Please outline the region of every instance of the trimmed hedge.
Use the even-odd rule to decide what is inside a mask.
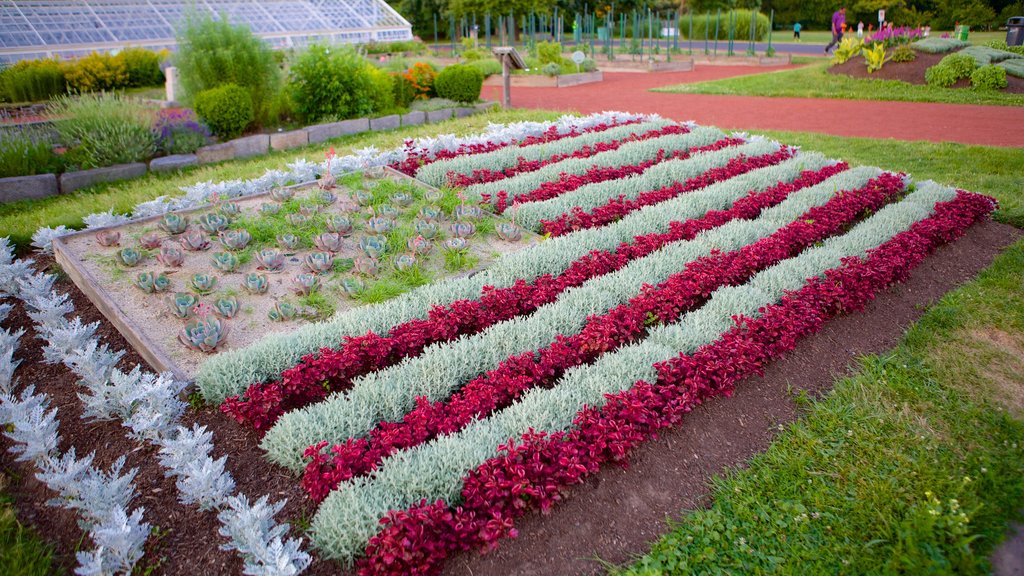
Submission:
[[[211,129],[215,134],[225,140],[239,136],[255,120],[255,113],[252,99],[249,91],[235,84],[227,84],[201,92],[195,97],[195,112]]]
[[[976,89],[985,90],[1001,90],[1008,86],[1006,69],[993,65],[989,65],[981,67],[974,71],[971,77],[972,86]]]
[[[716,19],[718,14],[714,13],[693,16],[693,40],[706,38],[715,39]],[[752,10],[734,10],[733,15],[733,38],[740,42],[749,39],[750,33]],[[766,39],[769,27],[769,19],[765,14],[756,13],[755,38],[758,42]],[[722,12],[721,18],[718,22],[718,39],[726,41],[729,37],[730,16],[728,12]],[[689,27],[682,27],[688,32]]]
[[[910,45],[912,49],[925,53],[936,54],[940,54],[950,52],[970,45],[965,42],[950,38],[930,37],[915,42]]]
[[[475,103],[479,98],[484,78],[483,73],[477,68],[465,65],[453,65],[445,68],[439,73],[435,81],[435,89],[439,97],[463,103]]]

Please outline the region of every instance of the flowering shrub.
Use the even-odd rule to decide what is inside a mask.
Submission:
[[[156,135],[157,148],[166,154],[190,154],[206,144],[211,135],[209,129],[199,121],[191,110],[185,109],[167,109],[160,112],[153,129]]]
[[[880,29],[865,39],[865,45],[872,44],[882,44],[887,48],[895,46],[909,44],[923,38],[923,30],[920,28],[912,28],[905,26],[900,27],[886,28]]]
[[[437,74],[434,68],[431,64],[423,62],[415,62],[406,72],[404,76],[411,84],[415,94],[414,99],[428,99],[435,94],[434,89],[434,82]]]

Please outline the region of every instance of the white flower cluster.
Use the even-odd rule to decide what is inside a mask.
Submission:
[[[289,529],[288,524],[275,524],[272,517],[284,503],[268,505],[265,497],[251,506],[242,495],[233,496],[235,481],[225,469],[226,456],[213,460],[213,435],[203,427],[186,428],[177,425],[186,406],[179,398],[187,383],[175,381],[170,374],[151,374],[137,366],[127,373],[115,368],[124,353],[101,344],[95,334],[98,323],[84,325],[79,318],[66,319],[75,309],[68,296],[52,289],[56,276],[34,272],[15,259],[7,239],[0,242],[0,277],[18,274],[12,289],[2,293],[19,296],[36,325],[39,338],[45,341],[44,361],[64,364],[76,374],[85,392],[78,394],[84,405],[83,418],[120,420],[132,438],[151,442],[160,448],[160,462],[175,479],[181,504],[196,504],[203,510],[219,509],[226,537],[244,536],[244,540],[232,541],[226,548],[237,550],[245,562],[246,574],[291,575],[304,571],[312,559],[301,548],[301,539],[283,539]],[[56,410],[49,410],[45,395],[36,394],[30,385],[17,400],[9,383],[14,370],[13,351],[19,333],[0,339],[0,384],[7,383],[0,398],[0,422],[11,424],[10,436],[20,460],[33,461],[42,469],[38,477],[61,495],[60,505],[78,510],[98,549],[79,556],[81,574],[109,574],[129,571],[139,558],[150,527],[142,522],[142,509],[128,514],[127,506],[135,492],[131,484],[135,471],[120,475],[124,460],[120,459],[107,475],[91,467],[92,455],[76,460],[74,450],[57,457],[58,440]],[[242,526],[248,517],[260,519],[251,526]],[[5,317],[11,306],[5,304],[0,312]]]
[[[602,112],[583,117],[567,115],[553,122],[521,122],[504,125],[491,123],[482,134],[462,137],[450,134],[410,141],[407,146],[381,152],[374,147],[357,150],[352,155],[331,159],[331,170],[335,175],[386,165],[404,160],[411,152],[432,157],[441,151],[456,150],[461,146],[490,143],[507,143],[542,134],[553,128],[561,135],[576,130],[584,130],[601,124],[618,123],[640,119],[657,120],[657,115],[648,116],[618,112]],[[132,220],[163,214],[171,211],[195,208],[207,203],[212,194],[222,198],[232,198],[265,192],[283,185],[312,181],[320,175],[324,164],[301,159],[287,165],[288,170],[268,170],[263,176],[250,180],[232,180],[220,182],[203,182],[180,188],[186,194],[175,197],[162,196],[136,205],[130,216],[115,214],[111,211],[92,214],[83,219],[86,228],[91,229],[124,223]],[[47,253],[52,252],[52,239],[71,233],[70,229],[62,225],[54,228],[40,227],[32,237],[34,247]]]

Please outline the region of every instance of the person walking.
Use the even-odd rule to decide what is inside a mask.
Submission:
[[[857,35],[858,39],[863,38],[864,32],[864,25],[863,21],[858,22],[857,31]]]
[[[833,14],[831,22],[832,40],[824,49],[824,53],[828,54],[830,49],[836,46],[842,41],[845,24],[845,15],[846,11],[845,7],[842,7]]]
[[[794,24],[793,28],[793,32],[794,32],[793,36],[795,40],[800,41],[801,37],[801,31],[802,25],[798,22]]]

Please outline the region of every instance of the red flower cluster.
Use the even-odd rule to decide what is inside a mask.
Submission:
[[[659,189],[641,193],[636,199],[630,200],[621,195],[605,204],[594,209],[588,213],[579,207],[550,221],[545,220],[541,222],[544,232],[553,236],[559,236],[578,230],[600,226],[617,220],[628,214],[645,206],[666,201],[681,194],[708,186],[760,168],[777,164],[793,156],[795,150],[785,146],[775,153],[749,158],[743,155],[730,159],[726,165],[709,170],[682,183],[676,183]],[[694,150],[694,152],[718,150],[735,144],[734,139],[725,139],[708,146]]]
[[[577,414],[572,431],[549,434],[531,432],[515,443],[498,447],[502,453],[466,475],[462,491],[462,505],[452,510],[443,501],[423,502],[405,511],[392,511],[382,522],[382,530],[371,539],[359,564],[361,575],[438,573],[445,559],[455,551],[494,547],[501,537],[517,535],[512,523],[532,507],[547,511],[562,498],[567,487],[577,484],[609,462],[625,463],[630,450],[662,429],[676,425],[686,413],[710,397],[730,394],[738,381],[761,372],[769,361],[794,348],[799,339],[820,330],[827,321],[841,313],[860,310],[880,291],[902,280],[935,248],[962,235],[968,227],[991,212],[995,207],[993,199],[961,191],[955,200],[938,204],[932,216],[919,222],[862,257],[852,257],[820,278],[809,279],[803,288],[784,297],[780,303],[764,307],[760,318],[737,317],[735,327],[691,356],[683,355],[657,365],[658,378],[654,384],[638,381],[631,389],[609,396],[601,408],[588,407]]]
[[[453,150],[443,150],[433,154],[426,150],[416,147],[413,140],[406,140],[405,145],[405,159],[391,164],[389,166],[410,176],[414,176],[420,167],[441,160],[448,159],[464,155],[485,153],[513,145],[521,147],[550,142],[566,138],[578,136],[584,133],[601,132],[613,127],[642,122],[641,118],[620,122],[602,123],[585,130],[574,129],[563,134],[558,133],[557,128],[553,126],[540,135],[527,137],[522,140],[503,143],[497,142],[490,142],[478,144],[464,144]]]
[[[536,171],[548,165],[572,158],[587,158],[603,152],[616,150],[626,143],[646,140],[674,134],[685,134],[690,131],[687,127],[680,125],[671,125],[641,133],[635,133],[620,139],[597,143],[593,145],[587,145],[575,151],[552,155],[550,158],[542,160],[527,160],[521,156],[518,160],[517,164],[503,170],[477,169],[468,175],[451,172],[447,175],[449,185],[453,187],[467,187],[476,184],[492,182],[510,177],[517,174]]]
[[[631,243],[622,243],[613,251],[594,251],[574,262],[556,278],[545,274],[530,284],[519,282],[509,288],[485,289],[479,300],[459,300],[446,307],[435,307],[425,320],[412,320],[394,327],[386,337],[371,332],[359,337],[349,337],[336,349],[326,348],[305,357],[294,367],[283,372],[281,381],[251,384],[244,394],[230,397],[222,404],[221,410],[241,423],[250,423],[258,431],[266,431],[283,413],[322,399],[331,392],[346,389],[354,378],[392,365],[404,358],[418,355],[426,346],[476,332],[500,321],[531,312],[539,306],[552,301],[563,291],[596,276],[617,270],[633,259],[647,255],[669,242],[692,238],[699,232],[719,226],[735,218],[754,218],[765,208],[779,203],[793,191],[816,184],[846,169],[846,163],[806,172],[790,183],[780,183],[762,192],[753,192],[734,203],[730,209],[710,212],[700,219],[671,223],[668,232],[639,236]],[[328,459],[317,450],[307,455],[317,463]]]
[[[771,235],[743,248],[726,253],[717,253],[698,259],[654,288],[648,287],[628,302],[604,314],[591,317],[580,332],[568,337],[561,336],[547,347],[508,358],[496,368],[470,382],[446,402],[430,403],[423,399],[399,422],[381,422],[368,438],[352,439],[331,448],[333,459],[322,453],[326,441],[306,449],[305,455],[314,459],[306,468],[303,485],[315,501],[320,501],[342,481],[375,469],[382,459],[397,451],[425,442],[439,435],[457,432],[475,418],[482,418],[507,406],[530,388],[551,386],[570,368],[592,362],[600,355],[645,337],[650,326],[675,321],[686,312],[702,304],[713,291],[723,286],[742,284],[754,274],[840,231],[867,210],[876,210],[904,190],[902,176],[883,174],[859,189],[838,195],[822,206],[814,207]]]

